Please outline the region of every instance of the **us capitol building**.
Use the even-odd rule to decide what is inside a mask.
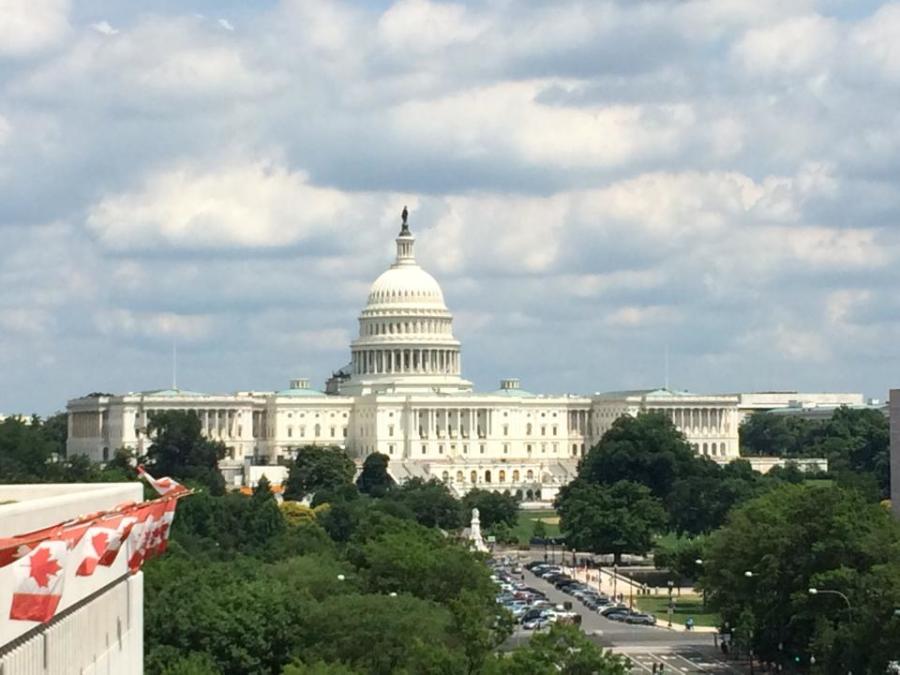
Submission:
[[[461,347],[453,332],[453,320],[439,283],[416,263],[413,237],[404,210],[402,228],[396,239],[396,260],[374,281],[359,319],[359,336],[350,344],[351,362],[331,376],[324,392],[310,388],[308,380],[295,378],[287,389],[273,392],[244,392],[222,395],[172,389],[115,395],[94,395],[68,401],[68,454],[85,454],[97,461],[106,461],[121,446],[144,453],[150,442],[146,434],[149,416],[164,410],[192,410],[199,415],[205,436],[225,443],[229,452],[220,465],[228,481],[235,484],[251,483],[249,469],[265,464],[268,477],[280,482],[272,465],[284,464],[295,448],[309,444],[342,446],[361,464],[367,455],[377,451],[390,457],[389,472],[400,482],[412,477],[437,478],[461,495],[473,487],[521,493],[524,499],[549,500],[575,475],[577,462],[620,415],[654,410],[666,414],[685,435],[696,452],[723,463],[738,457],[739,395],[698,395],[666,389],[604,393],[590,396],[533,394],[521,388],[518,379],[503,379],[496,391],[478,394],[462,375]]]

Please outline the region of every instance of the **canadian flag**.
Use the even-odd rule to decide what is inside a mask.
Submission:
[[[105,566],[110,566],[114,563],[118,553],[123,544],[129,536],[132,528],[138,521],[138,518],[131,514],[135,512],[133,508],[130,508],[117,525],[114,532],[107,543],[105,552],[100,557],[99,564]]]
[[[179,483],[168,477],[164,477],[157,479],[147,473],[142,465],[138,465],[137,470],[138,474],[148,482],[162,497],[171,494],[176,494],[188,491],[185,487]]]
[[[118,532],[119,523],[124,520],[126,516],[116,516],[98,520],[88,528],[82,536],[76,550],[76,561],[78,565],[76,572],[78,576],[91,576],[112,543],[119,543]]]
[[[144,560],[152,556],[154,552],[151,545],[155,536],[156,529],[161,522],[165,507],[165,503],[160,500],[142,504],[133,515],[138,520],[133,524],[125,542],[127,558],[129,568],[133,573],[139,570]]]
[[[68,542],[61,540],[45,540],[40,543],[26,556],[16,561],[14,569],[15,585],[9,619],[47,622],[54,616],[62,595],[65,573],[66,560],[69,553]]]
[[[157,529],[157,533],[155,545],[155,551],[156,555],[161,555],[166,552],[172,523],[174,519],[177,503],[177,499],[167,499],[165,510],[162,516],[162,520]]]
[[[51,527],[10,538],[0,538],[0,568],[4,567],[27,555],[32,550],[44,539],[58,533],[60,529],[60,525],[55,525]]]

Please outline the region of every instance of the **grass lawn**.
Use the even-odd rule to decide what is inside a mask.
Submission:
[[[684,624],[688,617],[692,617],[696,626],[718,626],[721,618],[715,613],[703,611],[702,599],[700,596],[683,594],[681,597],[673,596],[675,602],[673,614],[673,623]],[[642,596],[635,598],[637,606],[641,610],[655,615],[659,622],[667,621],[668,595],[659,596]]]
[[[523,510],[519,512],[518,522],[512,532],[521,544],[525,544],[529,542],[533,534],[535,521],[542,520],[546,528],[547,536],[552,537],[559,536],[559,518],[555,511],[551,510],[529,511]]]

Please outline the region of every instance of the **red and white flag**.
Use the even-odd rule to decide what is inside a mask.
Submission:
[[[101,556],[99,560],[99,564],[105,566],[111,566],[115,561],[118,553],[123,544],[130,534],[131,529],[138,520],[133,514],[135,511],[135,507],[130,507],[117,525],[114,532],[107,543],[106,550]]]
[[[172,523],[174,519],[176,507],[178,503],[176,499],[171,499],[166,501],[166,505],[160,522],[157,527],[154,541],[155,555],[161,555],[166,552]]]
[[[24,557],[40,543],[44,539],[55,536],[61,529],[61,525],[55,525],[44,529],[9,538],[0,538],[0,568],[4,567]]]
[[[75,562],[78,566],[76,572],[78,576],[91,576],[111,544],[118,542],[118,526],[125,516],[115,516],[96,521],[85,531],[75,551]]]
[[[157,479],[147,473],[142,465],[138,465],[137,470],[138,474],[143,478],[162,496],[177,494],[188,491],[184,486],[168,477],[164,477]]]
[[[137,520],[132,526],[125,542],[128,566],[133,573],[139,570],[145,559],[151,557],[154,552],[152,546],[157,528],[161,522],[166,505],[161,499],[152,502],[148,502],[137,508],[133,515]]]
[[[15,585],[9,617],[13,620],[25,620],[41,622],[49,621],[54,615],[61,599],[65,575],[66,560],[69,553],[68,542],[61,540],[45,540],[40,543],[26,556],[15,562],[14,573]]]

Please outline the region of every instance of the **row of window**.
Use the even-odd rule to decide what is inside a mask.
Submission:
[[[313,438],[320,438],[322,435],[322,428],[320,424],[316,424],[313,429]],[[304,425],[298,426],[299,438],[306,438],[306,426]],[[294,426],[287,426],[287,438],[294,438]],[[336,426],[330,426],[329,434],[330,438],[336,438]],[[345,425],[342,429],[342,435],[345,439],[347,436],[347,428]]]
[[[472,484],[484,483],[491,484],[493,481],[493,475],[491,469],[485,469],[479,478],[479,472],[475,470],[469,471],[469,482]],[[507,482],[507,474],[506,470],[502,469],[497,472],[497,482],[502,484]],[[459,484],[464,484],[466,480],[463,470],[455,472],[455,481]],[[520,482],[520,470],[513,470],[511,473],[511,482],[515,484]],[[528,482],[533,482],[535,478],[533,470],[529,469],[525,472],[525,480]],[[447,471],[442,471],[442,478],[443,482],[450,483],[450,473]]]
[[[417,320],[415,321],[387,322],[368,322],[364,324],[364,335],[369,336],[387,335],[400,334],[447,334],[451,332],[451,320]]]

